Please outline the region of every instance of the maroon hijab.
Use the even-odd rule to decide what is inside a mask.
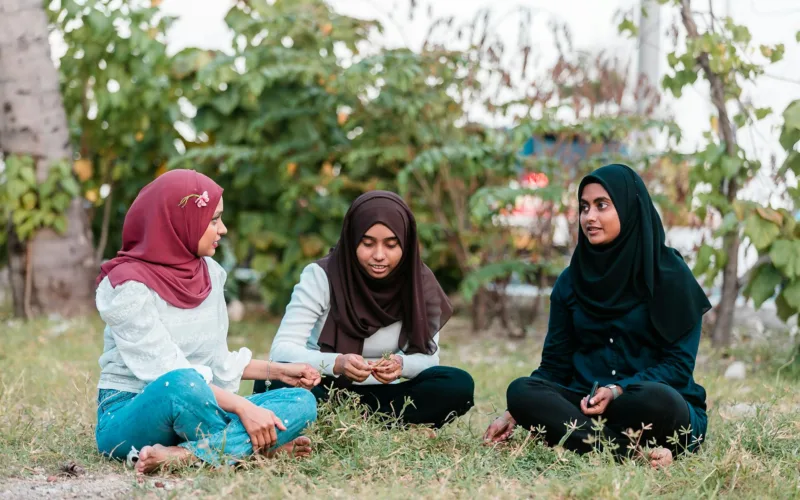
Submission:
[[[398,348],[409,354],[419,353],[432,354],[437,350],[433,338],[449,319],[452,314],[452,307],[432,272],[421,260],[415,219],[409,207],[397,194],[385,191],[371,191],[354,200],[345,217],[339,242],[326,257],[318,261],[328,276],[331,294],[330,311],[321,333],[319,341],[322,352],[351,353],[362,354],[364,340],[383,327],[402,320]],[[374,225],[379,223],[385,225],[395,234],[403,251],[401,261],[388,277],[380,279],[372,278],[359,264],[355,251],[365,233]]]
[[[208,177],[192,170],[173,170],[162,175],[143,188],[137,196],[126,215],[123,227],[123,245],[116,257],[102,265],[96,285],[107,275],[113,287],[132,280],[144,283],[167,302],[178,308],[189,309],[196,307],[204,301],[211,291],[211,281],[205,260],[197,256],[199,241],[207,229],[224,190]]]

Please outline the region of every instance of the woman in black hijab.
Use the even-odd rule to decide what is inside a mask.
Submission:
[[[659,446],[649,454],[652,466],[669,465],[674,453],[694,450],[704,438],[707,425],[705,389],[694,381],[693,373],[701,332],[701,318],[711,308],[707,298],[678,251],[666,246],[663,226],[642,179],[626,165],[614,164],[600,168],[583,179],[579,187],[580,227],[578,244],[569,268],[560,275],[552,292],[549,324],[540,366],[530,376],[517,379],[507,388],[507,411],[490,425],[483,439],[491,443],[507,440],[516,424],[526,429],[544,427],[547,444],[556,445],[564,438],[564,447],[583,454],[603,442],[594,442],[591,419],[601,417],[606,420],[600,439],[617,445],[615,453],[620,457],[630,452],[631,439],[624,434],[629,428],[636,432],[647,426],[637,443],[644,445],[654,441]],[[599,387],[590,400],[587,396],[596,382]],[[570,434],[566,428],[571,422],[578,426]]]
[[[421,262],[415,218],[405,202],[396,194],[384,191],[374,191],[362,195],[353,203],[345,217],[340,240],[326,257],[306,267],[295,289],[271,348],[272,360],[287,362],[302,359],[321,370],[324,381],[313,391],[319,400],[326,398],[330,387],[345,388],[361,395],[361,400],[376,411],[402,417],[403,422],[440,426],[449,420],[466,413],[473,404],[474,384],[470,375],[461,369],[439,366],[438,347],[439,331],[450,318],[453,309],[431,270]],[[267,388],[262,382],[254,387],[257,393]],[[406,398],[410,398],[414,405],[405,406]]]

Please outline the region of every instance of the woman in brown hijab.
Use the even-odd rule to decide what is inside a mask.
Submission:
[[[440,366],[438,353],[439,331],[452,315],[451,305],[430,269],[422,263],[413,213],[399,195],[384,191],[372,191],[357,198],[345,217],[340,240],[326,257],[305,267],[271,348],[272,360],[284,362],[306,362],[320,369],[324,381],[313,391],[318,399],[326,399],[329,387],[345,388],[360,395],[362,401],[375,411],[397,415],[402,411],[402,420],[407,423],[439,426],[467,412],[473,404],[474,384],[471,376],[461,369]],[[255,392],[266,391],[266,383],[256,382]],[[406,398],[410,398],[415,405],[405,407]],[[272,388],[282,387],[281,383],[273,382]]]

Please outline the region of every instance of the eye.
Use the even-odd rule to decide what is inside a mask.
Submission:
[[[362,240],[360,244],[367,248],[371,248],[372,246],[372,242],[369,240]]]
[[[598,207],[602,210],[606,209],[609,205],[607,202],[599,202],[598,205]]]

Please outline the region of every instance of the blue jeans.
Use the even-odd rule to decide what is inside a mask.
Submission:
[[[127,457],[132,448],[139,450],[147,445],[182,446],[205,462],[215,465],[223,463],[232,464],[253,454],[249,436],[237,415],[225,411],[217,405],[213,392],[200,374],[194,369],[179,369],[167,373],[146,386],[141,394],[105,389],[100,389],[98,399],[98,424],[96,430],[96,440],[100,453],[120,460]],[[283,420],[286,431],[276,429],[278,441],[273,449],[292,441],[317,417],[316,400],[312,393],[303,388],[263,393],[247,397],[253,404],[270,410]]]

